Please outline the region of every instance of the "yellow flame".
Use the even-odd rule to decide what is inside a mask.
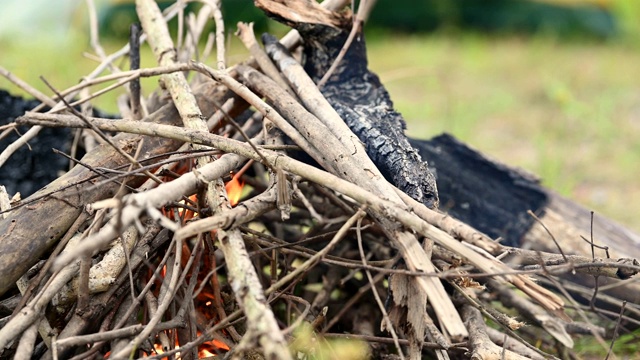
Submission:
[[[235,175],[229,182],[227,182],[225,186],[229,199],[231,205],[234,206],[239,202],[244,184],[244,182],[240,182]]]

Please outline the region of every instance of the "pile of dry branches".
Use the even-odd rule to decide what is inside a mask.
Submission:
[[[93,46],[103,63],[77,85],[49,97],[12,78],[51,109],[46,112],[28,112],[17,122],[34,126],[10,150],[20,146],[43,126],[85,128],[88,153],[73,169],[29,198],[4,206],[0,228],[1,304],[0,353],[18,358],[161,358],[178,354],[183,359],[230,354],[239,357],[286,359],[303,356],[329,358],[419,358],[426,353],[442,358],[513,359],[554,357],[545,352],[573,346],[572,333],[589,334],[603,344],[614,335],[593,324],[577,303],[567,313],[564,298],[536,283],[531,276],[538,273],[553,282],[552,270],[584,271],[599,276],[620,276],[606,271],[638,268],[608,261],[564,257],[505,248],[472,228],[413,200],[385,180],[367,156],[362,145],[327,102],[296,60],[283,52],[270,59],[256,42],[251,26],[240,23],[238,35],[251,52],[253,58],[233,66],[226,65],[223,19],[217,1],[205,1],[197,14],[184,15],[181,1],[161,13],[153,0],[137,0],[137,9],[144,33],[139,39],[148,42],[158,59],[158,67],[120,71],[113,61],[128,53],[137,58],[137,34],[120,52],[107,56],[101,48],[93,24]],[[91,118],[89,101],[102,93],[127,85],[128,99],[120,103],[122,120]],[[139,77],[160,76],[160,94],[144,100],[137,85]],[[215,22],[216,33],[201,52],[196,47],[210,18]],[[166,22],[178,15],[180,25],[177,46],[170,37]],[[539,265],[526,271],[504,263],[500,257],[516,255],[524,265]],[[301,42],[294,30],[280,41],[293,51]],[[216,68],[192,58],[205,59],[216,43]],[[332,10],[341,8],[344,1],[327,1],[321,5]],[[637,325],[638,311],[634,306],[625,320]],[[93,93],[89,89],[114,79],[116,83]],[[297,6],[304,2],[261,2]],[[343,344],[334,338],[360,339]],[[498,330],[487,326],[484,319],[490,319]],[[231,204],[230,197],[240,197],[239,204]],[[613,321],[601,324],[618,329]],[[99,75],[109,67],[112,75]]]

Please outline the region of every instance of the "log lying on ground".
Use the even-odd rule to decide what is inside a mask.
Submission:
[[[583,239],[589,239],[592,231],[595,245],[608,247],[610,258],[623,258],[640,259],[640,235],[608,218],[596,215],[592,230],[590,210],[542,186],[537,178],[520,170],[500,163],[491,159],[449,135],[443,135],[427,140],[411,140],[412,143],[436,170],[438,187],[443,210],[454,217],[508,246],[553,253],[559,253],[558,245],[566,255],[579,255],[592,258],[592,247]],[[636,282],[627,282],[617,287],[612,285],[625,280],[624,267],[617,279],[613,277],[600,277],[599,284],[612,286],[606,293],[636,304],[640,299],[640,285]],[[595,281],[593,276],[581,274],[572,275],[568,273],[564,277],[588,287],[594,288]],[[557,246],[541,224],[530,215],[529,211],[536,214],[557,240]],[[606,258],[605,250],[596,248],[595,258]]]

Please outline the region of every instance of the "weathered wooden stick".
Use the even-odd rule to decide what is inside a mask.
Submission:
[[[241,22],[237,24],[238,29],[235,35],[240,39],[256,61],[262,72],[273,80],[283,89],[293,95],[293,91],[289,86],[282,74],[278,70],[266,53],[256,41],[253,29],[253,23],[249,23],[249,24]]]
[[[627,258],[602,258],[598,257],[594,258],[582,255],[566,255],[555,253],[544,252],[537,250],[530,250],[512,247],[505,247],[504,249],[508,254],[503,260],[510,263],[519,264],[524,270],[533,270],[546,268],[546,270],[553,274],[559,272],[566,272],[570,271],[593,276],[600,276],[623,280],[629,279],[640,271],[640,263],[637,259]]]
[[[383,177],[378,169],[373,163],[367,154],[363,143],[353,133],[345,123],[340,116],[332,107],[303,68],[291,55],[284,46],[279,43],[276,38],[268,34],[264,34],[262,38],[267,50],[269,54],[274,60],[303,103],[307,110],[317,117],[345,147],[352,150],[352,156],[361,166],[369,171],[375,172],[376,176]]]
[[[487,327],[485,330],[491,341],[497,345],[502,347],[515,353],[517,353],[529,359],[536,360],[545,360],[546,358],[540,354],[527,347],[523,344],[517,340],[497,330],[490,327]]]
[[[137,230],[132,226],[124,230],[121,236],[122,241],[118,241],[111,249],[109,249],[101,261],[91,267],[89,277],[88,290],[90,294],[105,292],[110,288],[126,265],[126,256],[123,251],[130,253],[138,237]],[[52,305],[63,308],[75,300],[78,293],[79,279],[76,277],[68,284],[60,290],[52,300]],[[126,251],[121,245],[126,244]],[[62,313],[62,309],[58,312]]]
[[[574,344],[573,340],[563,328],[567,322],[557,317],[551,315],[539,306],[525,298],[517,295],[503,284],[497,284],[494,280],[489,280],[490,287],[497,295],[502,304],[515,310],[519,316],[530,321],[543,328],[553,337],[569,348],[572,348]]]
[[[330,131],[328,127],[291,98],[284,90],[278,88],[272,80],[254,70],[247,67],[238,67],[238,70],[245,79],[261,93],[272,101],[275,108],[285,116],[315,148],[322,150],[323,160],[331,166],[328,170],[340,177],[361,185],[365,189],[398,205],[404,204],[393,188],[380,174],[371,161],[361,162],[354,158],[352,149],[348,148]],[[409,268],[413,270],[419,269],[426,272],[433,272],[435,269],[414,235],[401,228],[387,217],[384,211],[380,212],[376,209],[372,213],[388,233],[392,242],[401,252]],[[416,281],[425,292],[429,292],[432,304],[440,320],[453,336],[465,336],[466,332],[457,312],[450,301],[441,282],[432,278],[418,278]],[[353,138],[346,129],[344,139]],[[423,321],[421,316],[414,321]],[[325,119],[331,126],[331,119]],[[424,338],[422,333],[418,338]]]
[[[22,202],[29,204],[11,211],[8,217],[0,222],[0,271],[3,275],[0,279],[0,295],[15,285],[16,280],[31,266],[38,261],[41,255],[62,236],[83,210],[85,205],[112,196],[119,187],[119,184],[110,184],[88,192],[83,190],[93,185],[92,180],[96,175],[93,170],[88,169],[81,165],[77,165],[73,169]],[[175,150],[181,143],[153,137],[144,137],[127,134],[115,136],[114,140],[132,155],[135,151],[138,143],[143,140],[142,149],[143,159]],[[96,168],[114,169],[127,163],[125,159],[118,155],[114,149],[103,145],[86,155],[82,160],[83,164]],[[213,104],[208,98],[218,99],[218,103],[223,102],[224,93],[217,90],[214,84],[210,83],[199,90],[200,105],[206,114],[212,114],[215,109]],[[168,124],[178,124],[180,120],[179,116],[173,105],[169,104],[147,118],[145,121]],[[131,183],[132,187],[140,183],[141,178],[133,178]]]
[[[277,164],[286,170],[350,196],[360,203],[369,205],[379,212],[396,219],[415,231],[434,240],[438,244],[458,254],[480,270],[489,273],[497,273],[509,272],[511,269],[497,260],[478,253],[463,245],[448,234],[427,223],[414,214],[407,211],[407,207],[380,198],[359,186],[336,177],[316,168],[271,151],[263,150],[261,155],[272,164]],[[136,126],[134,121],[121,121],[116,124],[102,121],[95,121],[96,126],[113,130],[118,129],[122,130],[127,129],[162,136],[167,136],[209,145],[216,147],[224,151],[237,153],[259,161],[264,159],[255,153],[249,145],[207,133],[157,124],[150,124],[145,127]],[[505,278],[533,298],[546,309],[562,316],[563,301],[552,293],[542,288],[526,276],[514,275],[506,275]],[[166,197],[166,191],[162,188],[168,188],[185,178],[187,174],[170,183],[161,185],[157,190]],[[420,249],[410,249],[406,254],[411,257],[424,251]],[[68,258],[63,261],[59,261],[59,266],[66,263],[72,259]],[[87,126],[80,121],[76,121],[75,126]],[[409,243],[402,244],[407,252]],[[137,194],[129,198],[144,196],[144,194]],[[153,206],[160,206],[162,203],[154,203]],[[421,259],[410,259],[419,263]]]
[[[250,221],[266,212],[276,208],[276,189],[272,188],[267,191],[248,200],[242,202],[242,206],[236,206],[223,214],[219,214],[214,216],[197,220],[187,224],[179,230],[178,236],[185,238],[216,229],[228,229],[233,227],[237,227]]]
[[[470,305],[467,304],[463,306],[462,313],[469,330],[469,343],[471,350],[471,359],[491,359],[496,360],[500,359],[511,360],[524,360],[529,358],[495,345],[489,338],[486,325],[484,322],[481,312]]]

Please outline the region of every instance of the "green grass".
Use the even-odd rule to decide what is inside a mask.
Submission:
[[[548,37],[527,38],[517,37],[491,37],[475,34],[437,34],[420,36],[387,36],[368,41],[370,67],[378,73],[390,92],[397,108],[407,119],[409,135],[419,138],[427,138],[443,132],[450,133],[492,157],[510,165],[521,167],[541,177],[544,184],[602,214],[618,220],[637,230],[640,226],[637,216],[640,206],[628,199],[640,198],[640,189],[636,177],[640,160],[640,88],[637,81],[640,77],[640,53],[637,47],[624,41],[605,43],[583,42],[561,42]]]
[[[0,65],[38,90],[48,95],[54,94],[40,78],[42,76],[58,90],[63,90],[80,82],[82,78],[90,73],[98,66],[99,62],[90,44],[88,35],[80,32],[76,29],[71,29],[66,37],[62,39],[53,39],[47,36],[31,38],[20,38],[16,41],[0,36]],[[117,97],[125,93],[124,89],[120,88],[115,91],[107,93],[95,99],[92,103],[95,107],[111,112],[118,112],[116,101]],[[249,52],[243,48],[239,40],[234,38],[231,42],[227,57],[230,64],[235,64],[247,58]],[[156,58],[146,43],[141,46],[141,68],[157,66]],[[108,56],[120,49],[127,43],[123,40],[109,38],[102,40],[101,45]],[[158,90],[158,77],[140,79],[144,96]],[[0,75],[0,89],[6,89],[13,94],[27,96],[27,94]],[[115,62],[116,66],[122,70],[129,70],[129,60],[125,57]],[[116,82],[112,81],[97,85],[91,88],[91,93],[96,92]],[[215,52],[209,56],[210,63],[215,57]],[[111,73],[107,68],[101,75],[107,75]]]
[[[461,34],[453,32],[414,36],[402,35],[379,35],[368,40],[370,67],[378,73],[390,92],[397,108],[408,120],[408,132],[412,137],[425,138],[445,132],[451,133],[479,150],[509,165],[521,167],[541,177],[545,185],[606,216],[616,219],[636,230],[640,230],[640,224],[636,214],[640,213],[640,204],[629,199],[640,199],[640,189],[636,177],[640,156],[640,66],[640,47],[625,38],[609,42],[576,41],[564,42],[548,37],[489,36],[471,33]],[[51,43],[49,39],[39,41],[37,37],[19,42],[0,38],[1,65],[45,93],[52,94],[38,78],[42,75],[60,90],[70,86],[96,67],[97,62],[83,56],[83,51],[91,52],[87,37],[75,31],[64,41]],[[116,112],[115,99],[119,92],[96,99],[95,106]],[[157,78],[143,80],[143,90],[146,95],[157,88]],[[143,66],[153,66],[156,61],[146,46],[142,54]],[[243,60],[245,52],[235,44],[229,63]],[[122,42],[111,40],[103,44],[109,53],[121,47]],[[1,77],[0,87],[24,94]]]
[[[52,95],[53,93],[40,78],[42,76],[58,90],[63,90],[78,83],[83,76],[87,75],[95,69],[99,62],[86,56],[86,53],[92,53],[87,36],[77,33],[72,33],[66,39],[53,43],[50,38],[36,39],[28,41],[13,42],[7,39],[0,39],[0,46],[3,50],[3,55],[0,59],[0,65],[45,94]],[[93,104],[97,107],[112,112],[117,111],[116,98],[123,91],[117,91],[97,98]],[[16,87],[4,78],[0,78],[0,88],[9,90],[15,94],[25,95],[25,92]],[[142,66],[152,66],[156,63],[149,50],[145,49],[142,54]],[[143,86],[147,94],[157,86],[157,80],[151,79],[143,79]],[[108,54],[119,49],[122,44],[109,43],[104,45]],[[91,88],[94,92],[113,83],[107,83]],[[128,64],[116,63],[120,68],[127,69]],[[109,72],[105,72],[101,75],[105,75]]]
[[[618,337],[615,342],[612,349],[612,354],[624,359],[631,359],[635,358],[640,350],[637,341],[640,332],[637,330],[629,334],[625,334]],[[579,336],[574,339],[576,344],[575,348],[578,349],[577,354],[581,359],[588,360],[605,359],[607,355],[608,349],[604,349],[590,336]]]

